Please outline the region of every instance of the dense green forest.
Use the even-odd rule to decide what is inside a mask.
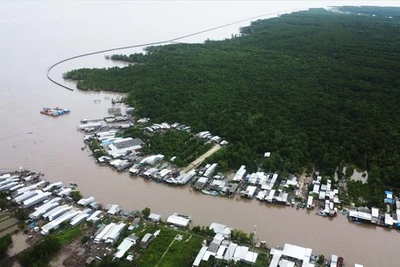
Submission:
[[[107,59],[124,61],[128,62],[137,63],[143,63],[144,61],[144,54],[140,53],[136,53],[134,54],[129,55],[117,54],[111,55],[111,57],[109,56],[106,57]]]
[[[400,188],[400,154],[398,149],[400,145],[400,81],[398,73],[400,69],[400,24],[398,19],[391,19],[381,16],[362,16],[326,11],[322,9],[311,10],[284,15],[277,18],[253,21],[250,26],[241,28],[242,36],[220,41],[207,41],[203,44],[175,44],[148,48],[142,64],[122,68],[73,70],[66,74],[66,78],[78,80],[78,88],[85,90],[107,90],[129,92],[128,102],[133,105],[141,116],[151,117],[153,121],[177,121],[191,126],[194,131],[208,130],[227,139],[232,145],[213,156],[213,160],[221,161],[235,169],[244,163],[250,171],[262,164],[269,171],[283,170],[293,173],[314,167],[329,175],[340,165],[352,164],[361,169],[369,171],[369,185]],[[265,151],[273,152],[267,161],[261,157]]]
[[[174,164],[180,167],[185,167],[188,165],[198,157],[210,149],[213,146],[210,144],[205,144],[201,139],[195,138],[191,135],[189,133],[177,131],[168,131],[165,133],[156,133],[151,135],[147,137],[146,144],[144,147],[142,152],[145,154],[156,154],[160,153],[164,155],[166,160],[169,160],[173,157],[175,157]],[[135,134],[135,130],[128,130],[125,132],[125,136],[141,137]]]
[[[339,7],[336,9],[342,12],[348,12],[363,15],[367,15],[380,16],[385,17],[400,18],[400,10],[399,8],[389,7],[366,6],[361,6],[357,7],[353,6],[341,6],[343,7]]]

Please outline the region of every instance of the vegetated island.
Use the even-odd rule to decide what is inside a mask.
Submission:
[[[104,57],[107,59],[122,61],[133,63],[143,63],[144,55],[143,53],[137,53],[128,55],[120,54],[114,54],[110,56],[108,55]]]
[[[315,9],[283,15],[278,18],[253,21],[251,25],[240,29],[241,35],[221,41],[206,41],[202,44],[177,44],[147,47],[140,63],[123,68],[73,70],[65,74],[64,78],[78,80],[77,88],[84,90],[110,90],[130,93],[127,102],[136,108],[138,116],[151,117],[153,121],[178,121],[192,126],[195,131],[208,130],[229,140],[231,144],[214,155],[211,160],[224,167],[236,169],[244,163],[251,172],[260,167],[266,170],[296,173],[318,169],[325,175],[332,175],[343,167],[350,165],[369,172],[368,185],[363,185],[357,181],[352,188],[356,200],[365,205],[379,206],[382,198],[382,190],[389,187],[395,190],[400,188],[400,154],[397,149],[400,145],[400,81],[398,77],[400,66],[400,24],[398,18],[400,8],[374,8],[374,16],[370,15],[372,7],[340,7],[333,10]],[[268,160],[259,160],[266,150],[273,152]],[[338,171],[339,180],[344,176]]]

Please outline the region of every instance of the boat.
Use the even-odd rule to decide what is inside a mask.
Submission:
[[[56,107],[57,108],[51,108],[45,107],[39,112],[42,114],[55,117],[66,114],[70,113],[70,110],[68,109],[64,109]]]
[[[191,216],[186,215],[178,213],[175,213],[172,215],[184,218],[190,221],[192,220]]]
[[[342,211],[343,216],[344,215],[347,215],[348,212],[347,209],[344,208]]]
[[[322,210],[321,210],[317,212],[316,215],[326,217],[327,216],[325,212]]]
[[[203,193],[208,195],[217,196],[220,194],[216,191],[212,190],[203,189],[202,192]]]
[[[337,267],[343,267],[344,265],[344,261],[343,257],[339,257],[337,263]]]

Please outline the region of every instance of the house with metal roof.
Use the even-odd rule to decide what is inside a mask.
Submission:
[[[110,215],[115,215],[117,213],[121,211],[121,207],[119,205],[115,204],[111,205],[108,205],[107,208],[107,213],[112,214]]]
[[[307,204],[306,208],[307,206],[307,209],[313,209],[315,205],[314,206],[313,200],[313,196],[308,196]]]
[[[247,186],[246,190],[242,191],[241,194],[243,197],[250,198],[250,199],[253,198],[257,189],[257,187],[255,186]]]
[[[249,251],[249,247],[243,246],[238,246],[235,251],[234,256],[234,261],[241,261],[245,260],[247,252]]]
[[[379,222],[379,208],[373,207],[371,209],[371,216],[372,214],[371,222],[375,224],[378,224]]]
[[[108,147],[110,151],[109,152],[110,155],[123,155],[129,152],[141,150],[144,143],[141,139],[137,138],[134,139],[130,137],[126,138],[122,138],[117,140],[115,140],[111,143],[113,144],[109,144]]]
[[[140,244],[142,248],[146,248],[154,238],[154,235],[150,233],[146,233],[145,235],[140,242]]]
[[[181,216],[178,214],[174,213],[174,214],[169,216],[166,221],[167,223],[175,225],[181,227],[185,228],[189,225],[190,221],[190,218]]]
[[[312,254],[312,249],[289,244],[285,244],[283,248],[284,249],[280,249],[272,248],[269,253],[273,256],[269,266],[271,267],[286,266],[295,266],[294,263],[300,261],[302,265],[300,266],[307,266],[311,267],[315,265],[310,263],[310,259]]]
[[[141,164],[153,165],[159,162],[164,159],[164,155],[159,154],[157,155],[152,155],[145,158],[140,161]]]
[[[148,216],[148,220],[150,220],[154,222],[159,222],[161,219],[161,215],[153,213],[152,213]]]
[[[5,178],[0,181],[0,185],[3,186],[1,185],[7,184],[11,182],[18,181],[20,180],[18,176],[11,176],[6,178]]]
[[[244,177],[246,173],[246,166],[244,165],[243,164],[235,174],[232,180],[235,181],[243,181]]]
[[[68,187],[66,188],[64,188],[60,190],[57,194],[59,196],[67,196],[72,192],[72,188]]]
[[[10,188],[9,189],[10,192],[12,192],[25,186],[25,184],[20,183]]]
[[[320,183],[319,182],[315,182],[313,185],[313,191],[312,192],[316,194],[319,194],[320,187]]]
[[[261,189],[266,190],[271,190],[273,187],[278,177],[278,174],[276,173],[272,175],[268,175],[267,178],[263,184],[262,183]]]
[[[61,206],[59,210],[55,211],[48,216],[48,220],[51,221],[52,221],[58,218],[64,214],[65,213],[69,212],[72,208],[72,206],[71,206],[66,205],[62,207]]]
[[[105,226],[104,227],[96,236],[94,240],[95,243],[98,243],[102,241],[106,235],[110,230],[111,229],[116,225],[115,223],[111,223]]]
[[[234,258],[235,251],[238,246],[238,244],[231,242],[233,243],[230,243],[224,255],[224,260],[229,261],[233,260]]]
[[[43,207],[30,214],[29,217],[30,219],[35,220],[39,218],[44,214],[60,205],[59,204],[58,202],[51,202],[48,206],[41,205],[45,207]]]
[[[390,204],[390,205],[394,203],[393,192],[391,191],[385,191],[385,194],[384,203],[389,204]]]
[[[216,252],[215,257],[216,259],[220,259],[222,260],[226,250],[227,250],[228,247],[224,245],[220,245],[222,246],[219,246],[217,253]]]
[[[42,202],[47,199],[48,199],[51,194],[50,192],[43,192],[45,193],[41,193],[28,199],[23,201],[22,204],[23,208],[27,208]]]
[[[371,213],[363,212],[355,210],[350,210],[348,214],[349,218],[355,221],[360,221],[371,222],[372,218],[372,217]]]
[[[76,203],[83,206],[87,206],[91,203],[95,201],[95,198],[91,196],[92,197],[86,198],[82,198]]]
[[[147,178],[151,178],[155,177],[159,170],[156,168],[150,168],[143,173],[143,177]]]
[[[275,197],[276,190],[275,189],[271,189],[273,190],[270,190],[268,194],[266,195],[265,200],[268,202],[272,203],[274,201]]]
[[[214,163],[210,165],[204,173],[204,176],[207,177],[211,177],[213,174],[217,166],[217,163]]]
[[[208,247],[204,246],[200,248],[200,250],[195,259],[192,265],[194,267],[199,267],[202,259],[203,259],[204,256],[206,252]]]
[[[38,184],[33,184],[33,185],[20,188],[21,189],[17,189],[15,193],[13,193],[13,198],[17,198],[15,197],[19,196],[28,191],[30,191],[37,188],[38,186]],[[42,182],[44,182],[43,180]]]
[[[123,257],[126,252],[134,245],[136,245],[136,239],[134,239],[130,237],[126,237],[117,248],[117,252],[114,255],[115,257],[119,259]]]
[[[207,183],[209,179],[210,178],[204,177],[200,177],[196,182],[194,185],[194,188],[198,190],[200,190],[204,188],[204,187]]]
[[[260,190],[256,196],[257,199],[261,201],[265,200],[265,198],[267,194],[267,190],[261,190],[261,192]]]
[[[140,218],[134,218],[132,222],[128,228],[128,231],[131,231],[138,227],[139,227],[140,222]]]
[[[196,169],[195,171],[194,169],[186,173],[182,174],[179,175],[176,179],[177,183],[181,185],[185,184],[191,180],[196,173]]]
[[[1,186],[0,187],[0,191],[4,191],[10,189],[10,188],[15,186],[18,185],[18,181],[13,181],[8,183],[7,183]]]
[[[73,227],[79,224],[87,219],[90,215],[91,209],[86,209],[82,211],[75,217],[70,221],[70,225]]]
[[[87,219],[87,221],[91,221],[95,222],[99,220],[100,219],[99,217],[102,212],[101,210],[98,210],[96,211],[90,215]]]
[[[63,208],[69,206],[67,205],[64,205],[60,206],[56,206],[55,208],[51,209],[42,215],[43,219],[45,219],[45,220],[53,213]]]
[[[107,235],[103,236],[103,240],[105,240],[105,243],[115,243],[118,239],[120,234],[125,227],[127,225],[123,223],[120,223],[115,225],[105,234]]]
[[[395,221],[392,216],[388,213],[385,213],[384,217],[384,221],[385,225],[386,226],[390,228],[393,227],[393,226],[395,222]]]
[[[222,189],[226,186],[226,182],[221,180],[212,180],[212,182],[210,184],[210,189],[213,190],[219,191],[224,190]]]
[[[81,212],[78,210],[72,210],[64,214],[58,218],[48,223],[40,228],[42,229],[41,234],[45,235],[49,234],[50,231],[54,229],[57,229],[60,225],[60,224],[64,222],[72,219]]]
[[[63,185],[63,183],[61,182],[57,182],[50,184],[42,190],[45,191],[45,192],[50,190],[54,188],[56,188],[57,189],[62,187]]]
[[[44,193],[40,190],[33,190],[31,191],[27,191],[15,198],[14,199],[15,202],[20,203],[39,194],[40,194]]]

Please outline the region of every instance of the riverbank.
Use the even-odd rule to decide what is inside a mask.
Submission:
[[[232,260],[265,265],[270,263],[269,251],[273,256],[273,262],[278,262],[281,256],[288,252],[289,244],[285,244],[284,249],[267,250],[267,241],[259,241],[255,228],[252,234],[248,235],[242,231],[217,223],[213,223],[207,228],[196,226],[191,231],[187,230],[187,224],[182,224],[182,220],[193,221],[191,216],[175,213],[164,221],[161,216],[152,212],[148,207],[141,212],[136,210],[131,212],[120,209],[118,204],[108,205],[104,208],[101,204],[96,203],[93,197],[79,197],[75,199],[76,194],[71,194],[76,188],[76,183],[71,183],[71,188],[63,187],[61,183],[51,183],[41,180],[40,176],[28,170],[21,170],[1,175],[2,191],[9,192],[9,213],[15,211],[24,212],[30,219],[23,223],[22,230],[29,234],[29,244],[36,244],[44,236],[54,236],[63,247],[53,264],[62,263],[66,266],[75,266],[91,259],[91,261],[101,258],[104,260],[108,259],[106,255],[122,258],[129,249],[127,260],[132,257],[137,261],[147,263],[142,266],[154,266],[146,265],[149,261],[148,255],[153,255],[160,245],[152,245],[147,250],[147,244],[142,246],[148,232],[158,237],[151,243],[166,242],[158,235],[166,237],[170,245],[165,251],[157,251],[163,255],[159,261],[170,261],[179,262],[179,257],[186,262],[181,266],[188,266],[187,257],[183,255],[178,256],[170,253],[170,248],[181,231],[183,235],[177,240],[191,240],[189,254],[193,255],[193,250],[198,252],[196,259],[192,256],[190,262],[197,262],[196,266],[202,261],[208,261],[210,256],[221,259]],[[133,251],[128,248],[121,255],[119,250],[123,249],[125,240],[135,240]],[[24,186],[14,189],[13,183],[16,179],[20,180]],[[308,259],[312,263],[318,262],[319,253]],[[37,198],[41,195],[40,191],[46,192],[50,191],[52,196]],[[116,251],[106,244],[116,245],[121,244]],[[137,257],[138,239],[142,248]],[[24,252],[25,261],[32,249]],[[84,249],[79,245],[82,234],[85,236],[81,241],[84,245]],[[204,256],[206,251],[210,251],[208,257]],[[164,235],[165,233],[171,233],[170,237]],[[36,191],[39,195],[30,194]],[[169,238],[175,235],[175,240]],[[15,207],[14,202],[20,207]],[[94,226],[100,224],[100,228]],[[205,237],[205,241],[200,237]],[[228,254],[224,254],[226,249]],[[243,252],[247,255],[239,254]]]

